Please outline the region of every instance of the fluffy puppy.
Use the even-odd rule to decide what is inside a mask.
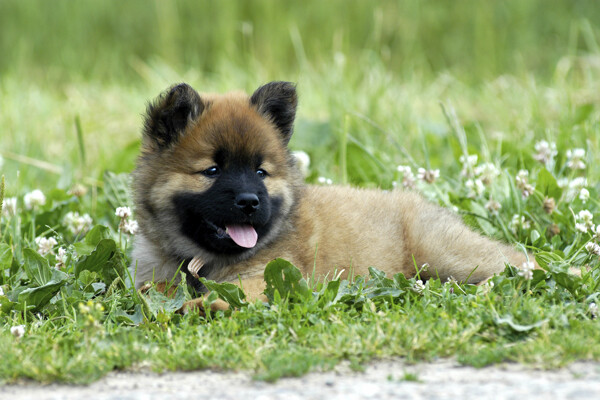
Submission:
[[[220,282],[241,282],[250,299],[260,297],[264,289],[263,272],[267,262],[279,257],[289,260],[305,274],[327,275],[336,270],[365,275],[371,265],[391,275],[399,272],[412,277],[418,266],[428,263],[429,269],[421,273],[422,277],[452,278],[478,283],[503,270],[506,262],[519,266],[527,260],[527,255],[516,251],[509,246],[482,236],[469,229],[453,213],[426,201],[416,193],[397,190],[389,192],[338,186],[307,186],[287,146],[292,134],[297,102],[295,86],[287,82],[272,82],[258,88],[250,97],[240,92],[221,95],[200,95],[187,84],[179,84],[169,89],[148,106],[143,133],[142,149],[133,174],[135,201],[141,232],[135,239],[132,269],[138,289],[148,281],[163,282],[174,278],[179,268],[194,271],[189,280],[200,293],[203,288],[196,277],[201,276]]]

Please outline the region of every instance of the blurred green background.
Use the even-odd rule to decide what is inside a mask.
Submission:
[[[377,58],[390,71],[409,78],[412,74],[431,76],[447,70],[462,78],[476,80],[506,73],[520,74],[532,71],[544,77],[551,76],[558,60],[565,55],[598,50],[596,40],[598,27],[591,24],[600,21],[600,8],[597,1],[516,0],[510,1],[380,1],[229,1],[66,1],[1,0],[0,5],[0,52],[0,73],[27,74],[33,78],[46,77],[68,81],[75,77],[126,82],[139,80],[138,63],[164,62],[177,69],[193,68],[204,73],[217,73],[224,64],[233,64],[239,68],[260,67],[268,74],[298,73],[304,61],[312,63],[328,63],[339,53],[359,62],[366,70],[365,55]]]
[[[554,139],[559,145],[597,148],[600,62],[600,7],[597,1],[518,0],[498,1],[244,1],[65,1],[0,0],[0,153],[4,158],[3,172],[13,181],[19,169],[24,186],[67,185],[84,177],[96,179],[104,169],[127,171],[133,168],[144,104],[172,83],[185,80],[201,91],[253,90],[268,80],[297,81],[301,100],[294,147],[310,152],[315,172],[343,180],[347,173],[339,170],[342,144],[355,162],[348,164],[347,177],[352,183],[390,185],[395,163],[413,163],[453,169],[460,151],[439,103],[455,111],[474,150],[492,146],[489,157],[503,158],[517,139],[525,148],[540,138]],[[80,120],[81,147],[77,138],[76,118]],[[53,164],[43,166],[23,156]],[[519,156],[507,162],[518,165]]]

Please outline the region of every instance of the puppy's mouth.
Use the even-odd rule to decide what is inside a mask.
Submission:
[[[228,238],[234,241],[238,246],[246,248],[252,248],[256,245],[258,238],[258,234],[252,225],[248,224],[226,224],[225,227],[220,227],[209,221],[206,221],[216,232],[218,239],[226,239]]]

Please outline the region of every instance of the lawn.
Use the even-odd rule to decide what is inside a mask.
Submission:
[[[481,366],[508,361],[555,369],[576,360],[600,360],[600,201],[600,9],[594,1],[416,2],[383,2],[343,1],[282,3],[269,1],[161,2],[129,1],[125,3],[10,0],[0,2],[0,200],[0,383],[31,379],[42,382],[91,382],[114,370],[148,368],[159,371],[207,368],[250,370],[257,379],[271,380],[329,368],[346,359],[356,370],[372,359],[402,357],[413,363],[451,356],[468,365]],[[269,304],[247,302],[235,291],[236,309],[202,316],[175,312],[190,295],[183,284],[172,299],[153,291],[141,296],[126,283],[132,235],[119,227],[118,207],[132,207],[128,173],[133,169],[139,148],[142,117],[147,102],[173,83],[186,81],[201,92],[249,91],[270,80],[297,82],[300,104],[291,147],[311,156],[306,181],[313,184],[346,184],[390,190],[417,190],[431,201],[454,210],[474,229],[532,252],[543,269],[530,274],[511,266],[484,286],[382,275],[375,264],[369,277],[358,277],[352,282],[295,276],[293,266],[281,259],[267,266],[266,281],[285,270],[289,280],[268,286]],[[216,294],[232,296],[225,286],[214,285]]]

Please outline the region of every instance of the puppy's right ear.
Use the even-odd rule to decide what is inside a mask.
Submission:
[[[148,105],[143,128],[144,141],[157,150],[162,150],[168,148],[178,140],[185,131],[188,125],[193,121],[203,112],[205,105],[197,92],[189,85],[183,83],[174,86],[163,93],[154,101]]]

